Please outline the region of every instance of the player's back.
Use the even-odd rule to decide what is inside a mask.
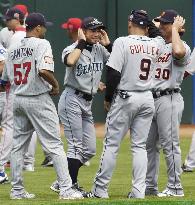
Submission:
[[[53,68],[53,58],[50,45],[48,41],[44,39],[35,38],[34,36],[29,38],[25,38],[20,42],[13,45],[8,49],[8,59],[6,62],[6,68],[9,79],[16,95],[22,95],[26,96],[37,95],[47,92],[50,90],[49,84],[45,81],[39,76],[39,69],[44,68],[44,66],[46,70],[48,65]],[[50,55],[52,59],[50,63],[49,61],[48,63]]]
[[[162,45],[164,44],[164,40],[161,38],[156,38],[152,39],[147,37],[148,36],[128,35],[130,36],[119,38],[119,42],[120,40],[124,51],[123,56],[124,54],[124,59],[123,66],[121,72],[121,80],[118,89],[125,90],[134,91],[132,90],[138,91],[147,90],[151,88],[152,76],[153,70]]]

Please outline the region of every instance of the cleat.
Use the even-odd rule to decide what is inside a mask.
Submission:
[[[17,200],[24,199],[31,199],[35,198],[35,195],[27,192],[25,191],[24,193],[16,195],[12,193],[10,195],[10,199],[16,200],[15,199]]]
[[[158,193],[158,195],[156,196],[161,197],[172,197],[170,196],[179,197],[183,197],[184,195],[183,190],[179,190],[175,191],[176,190],[171,190],[168,188],[167,188],[162,192]]]
[[[60,189],[58,181],[57,181],[53,182],[53,183],[50,187],[51,190],[57,193],[61,192],[60,191]]]
[[[110,198],[108,197],[101,197],[97,195],[91,191],[92,192],[88,192],[85,197],[86,198]]]
[[[189,168],[184,164],[183,163],[182,167],[181,167],[183,172],[193,172],[193,169]]]
[[[53,166],[53,162],[51,158],[52,157],[47,156],[47,158],[46,156],[43,162],[42,162],[41,166],[46,167],[52,167]]]
[[[9,180],[7,174],[4,172],[0,172],[0,184],[4,184],[9,183]]]
[[[79,192],[84,196],[82,197],[86,197],[86,196],[88,192],[84,191],[82,187],[80,187],[78,183],[74,183],[72,186],[72,190],[73,189]]]
[[[157,196],[159,192],[156,190],[150,189],[146,189],[145,191],[145,195],[148,196]]]
[[[82,199],[84,198],[81,193],[71,188],[69,189],[64,191],[59,194],[59,199],[66,200]]]

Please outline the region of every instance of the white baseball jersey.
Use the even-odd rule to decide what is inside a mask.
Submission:
[[[155,71],[152,86],[154,90],[163,90],[169,88],[179,88],[182,82],[184,74],[186,67],[187,64],[189,64],[191,51],[189,46],[184,42],[183,43],[185,47],[186,51],[186,52],[185,56],[181,59],[177,59],[173,57],[172,52],[172,43],[167,44],[164,46],[162,54],[159,57],[155,66]]]
[[[6,81],[9,80],[14,90],[14,94],[27,96],[38,95],[50,91],[51,89],[50,85],[42,78],[39,75],[39,71],[43,69],[45,70],[54,71],[54,65],[52,51],[50,44],[47,40],[33,37],[28,38],[23,38],[20,42],[15,44],[8,49],[8,58],[5,62],[5,68],[2,75],[2,79]]]
[[[91,52],[87,51],[89,50],[84,49],[81,54],[79,59],[74,67],[75,68],[66,66],[66,72],[65,77],[64,84],[79,90],[86,93],[94,95],[97,91],[101,77],[104,63],[107,61],[110,54],[106,49],[105,47],[98,43],[94,45]],[[78,41],[64,49],[63,53],[62,54],[62,62],[64,62],[64,57],[68,54],[72,52],[74,50],[78,43]]]
[[[0,44],[1,44],[6,48],[8,48],[10,44],[10,40],[13,34],[13,31],[8,30],[8,28],[6,27],[2,29],[1,28],[0,35]]]
[[[164,40],[160,37],[154,38],[150,38],[146,36],[130,35],[126,37],[121,37],[117,39],[114,43],[112,52],[108,61],[107,65],[120,72],[121,74],[121,79],[118,88],[119,90],[136,91],[140,91],[149,90],[151,87],[152,78],[152,74],[156,60],[159,55],[161,51],[161,47],[165,44]]]
[[[20,41],[25,37],[26,37],[26,31],[24,30],[18,30],[17,32],[16,30],[10,39],[10,43],[9,46],[11,46],[16,43]]]

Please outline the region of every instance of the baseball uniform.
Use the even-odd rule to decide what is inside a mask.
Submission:
[[[118,38],[114,43],[112,53],[106,65],[121,73],[121,79],[119,84],[118,84],[116,93],[106,120],[106,133],[104,141],[103,151],[101,157],[99,169],[94,180],[94,185],[91,192],[97,196],[103,198],[108,198],[108,186],[116,163],[116,159],[121,142],[126,133],[130,129],[132,145],[131,146],[133,158],[132,165],[133,165],[132,188],[131,197],[136,198],[144,198],[145,194],[145,179],[147,164],[147,155],[145,147],[148,134],[154,111],[154,102],[151,91],[150,91],[152,79],[152,75],[155,63],[160,51],[161,45],[165,41],[160,37],[151,39],[146,36],[138,35],[128,35],[130,36]],[[107,82],[108,85],[111,82]]]
[[[39,71],[42,69],[48,70],[52,72],[54,71],[54,65],[51,47],[49,42],[46,40],[33,37],[25,38],[20,42],[10,47],[8,51],[8,58],[3,74],[2,79],[6,81],[9,80],[13,89],[15,95],[14,98],[13,110],[14,116],[14,129],[13,146],[11,155],[12,187],[12,196],[16,196],[24,192],[24,187],[22,181],[23,155],[29,144],[34,129],[38,134],[39,138],[42,145],[50,154],[53,160],[54,166],[57,172],[58,178],[62,192],[67,189],[69,189],[72,185],[68,170],[66,156],[63,148],[63,144],[60,138],[60,133],[59,122],[55,106],[48,92],[51,90],[50,85],[39,76]]]
[[[184,103],[183,98],[180,93],[180,86],[182,82],[185,70],[185,66],[189,63],[190,49],[188,45],[184,42],[183,42],[186,52],[185,57],[179,60],[175,58],[172,53],[172,43],[169,43],[164,46],[163,52],[158,59],[155,67],[155,71],[153,81],[153,91],[155,106],[155,113],[150,130],[149,135],[147,142],[148,166],[147,176],[146,181],[147,188],[146,189],[146,194],[158,193],[158,183],[157,185],[158,177],[160,147],[162,148],[165,155],[166,162],[167,166],[167,171],[168,179],[167,188],[172,191],[178,195],[183,195],[183,188],[181,184],[180,173],[181,175],[181,152],[179,142],[179,127],[181,120],[182,114],[184,107]]]

